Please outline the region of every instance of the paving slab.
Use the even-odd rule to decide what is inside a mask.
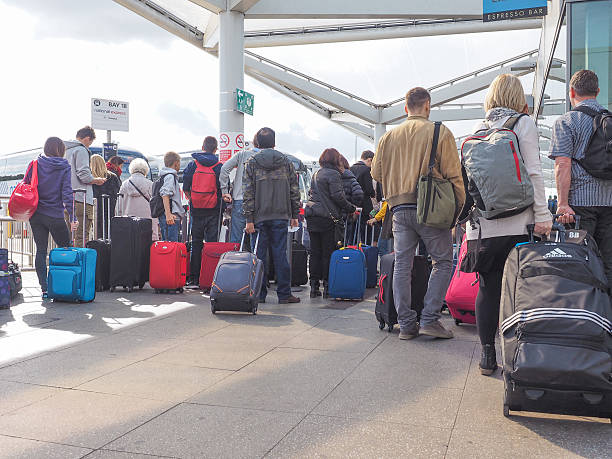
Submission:
[[[195,403],[261,409],[269,409],[305,413],[312,409],[321,400],[355,368],[363,357],[359,354],[285,348],[274,350],[211,388],[189,399]]]
[[[84,448],[61,444],[45,442],[41,441],[0,435],[0,457],[16,459],[20,458],[27,459],[35,458],[56,459],[73,459],[81,458],[88,454],[92,450]]]
[[[266,456],[270,458],[380,458],[384,457],[397,458],[444,458],[450,435],[450,430],[431,427],[405,425],[309,415]]]
[[[0,415],[21,408],[30,404],[49,397],[62,391],[62,389],[37,385],[6,381],[0,381]]]
[[[160,362],[142,361],[118,370],[90,381],[77,387],[78,389],[111,394],[123,395],[178,402],[183,401],[189,397],[211,386],[232,374],[231,371],[209,369],[190,366],[167,364]]]
[[[167,410],[171,407],[171,403],[120,396],[73,390],[69,390],[1,416],[0,417],[0,434],[53,442],[95,449],[100,447]]]
[[[141,453],[156,454],[185,458],[260,458],[287,434],[300,421],[301,416],[297,414],[224,407],[181,404],[120,438],[105,447],[112,449]]]
[[[323,350],[341,352],[352,352],[366,354],[376,347],[386,336],[376,332],[379,330],[328,330],[315,327],[300,334],[281,345],[283,347],[302,349]]]
[[[409,424],[452,429],[463,393],[462,389],[451,389],[434,386],[415,386],[399,381],[394,382],[390,380],[386,386],[381,386],[378,380],[362,379],[347,379],[332,391],[315,409],[312,413],[322,415],[346,418]]]
[[[72,349],[68,349],[47,354],[8,366],[0,369],[0,380],[21,382],[35,384],[67,388],[72,388],[135,362],[135,359],[106,358],[96,358],[76,352]]]
[[[134,453],[128,452],[114,451],[106,449],[101,449],[93,452],[86,457],[86,459],[144,459],[167,458],[172,458],[172,456],[165,456],[145,454]]]

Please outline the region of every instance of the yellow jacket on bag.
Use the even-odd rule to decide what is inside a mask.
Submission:
[[[386,215],[388,207],[388,205],[387,201],[384,201],[379,211],[378,212],[374,217],[378,222],[383,221]]]

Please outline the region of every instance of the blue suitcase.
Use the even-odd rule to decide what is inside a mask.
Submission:
[[[5,309],[10,307],[11,297],[9,278],[10,274],[9,270],[8,255],[8,249],[0,249],[0,309]]]
[[[80,248],[56,248],[51,251],[49,257],[48,290],[48,298],[58,301],[79,302],[90,302],[95,299],[96,287],[96,265],[97,253],[94,249]]]
[[[330,261],[328,281],[329,291],[329,297],[335,299],[364,299],[366,284],[366,258],[362,250],[347,248],[343,248],[333,252]]]

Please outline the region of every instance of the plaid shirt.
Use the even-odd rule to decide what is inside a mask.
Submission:
[[[552,139],[549,158],[554,159],[558,157],[568,157],[574,159],[583,159],[590,139],[593,133],[593,117],[577,111],[570,111],[558,118],[553,127]],[[576,161],[571,162],[571,184],[569,194],[569,206],[612,206],[612,180],[599,179],[592,176]],[[605,109],[594,99],[587,99],[579,104],[601,111]]]

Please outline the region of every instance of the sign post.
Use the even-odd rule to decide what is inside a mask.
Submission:
[[[545,16],[547,15],[547,0],[483,0],[483,21],[487,22]]]
[[[254,95],[240,89],[236,89],[236,107],[237,111],[247,114],[252,116],[254,111]]]
[[[111,135],[112,130],[129,132],[129,102],[91,98],[91,124],[94,129],[107,130],[107,143],[112,144]]]

